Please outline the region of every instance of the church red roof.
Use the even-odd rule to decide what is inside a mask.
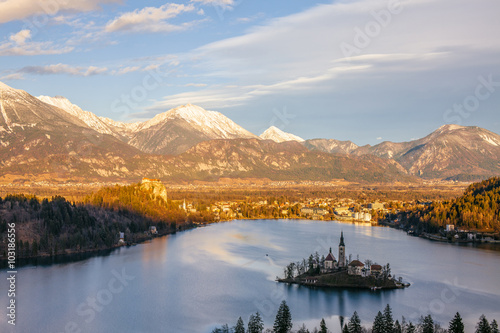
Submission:
[[[325,261],[336,261],[335,257],[331,254],[333,253],[329,253],[325,259]]]
[[[364,264],[358,260],[353,260],[350,264],[349,262],[349,266],[354,267],[364,267]]]

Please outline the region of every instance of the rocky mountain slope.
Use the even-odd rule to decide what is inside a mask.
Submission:
[[[336,155],[327,153],[310,151],[298,142],[292,141],[277,143],[271,140],[245,139],[234,139],[232,140],[213,140],[200,143],[186,152],[165,162],[171,166],[172,175],[176,178],[214,180],[224,176],[236,177],[267,178],[275,180],[317,180],[328,181],[334,179],[344,179],[352,181],[383,182],[404,181],[416,181],[415,177],[408,176],[403,168],[393,161],[371,156],[358,156]]]
[[[189,104],[159,114],[152,119],[138,125],[128,143],[146,153],[159,154],[179,154],[184,152],[198,143],[208,140],[221,139],[229,139],[256,138],[256,136],[235,123],[225,116],[218,112],[204,110],[200,107]]]
[[[304,144],[308,149],[316,151],[321,151],[331,153],[349,154],[355,151],[359,147],[351,141],[341,141],[333,139],[312,139],[304,142]]]
[[[148,121],[128,124],[97,116],[76,106],[63,97],[33,97],[25,91],[14,89],[0,82],[0,181],[21,180],[140,180],[143,176],[173,180],[216,179],[220,177],[258,177],[283,180],[325,180],[341,178],[351,180],[382,182],[415,180],[416,178],[474,180],[500,174],[500,136],[482,128],[446,125],[422,139],[402,143],[386,142],[373,146],[360,147],[349,141],[318,139],[305,141],[301,138],[272,127],[258,137],[244,129],[220,113],[207,110],[188,104],[165,112]]]
[[[401,143],[385,142],[375,146],[366,146],[356,149],[353,153],[357,155],[373,155],[389,159],[393,159],[399,163],[411,174],[426,178],[445,178],[463,180],[474,180],[500,174],[500,135],[478,127],[467,127],[455,125],[445,125],[424,138],[414,141]]]

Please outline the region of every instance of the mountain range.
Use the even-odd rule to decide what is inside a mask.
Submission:
[[[255,177],[276,180],[324,180],[340,179],[371,182],[417,181],[423,179],[477,180],[500,174],[500,136],[482,128],[445,125],[424,138],[404,143],[384,142],[374,146],[358,146],[352,142],[329,139],[306,140],[272,126],[259,136],[252,134],[219,112],[205,110],[198,106],[187,104],[157,115],[145,122],[125,123],[98,116],[77,106],[64,97],[33,96],[26,92],[12,88],[0,82],[0,182],[44,180],[53,181],[125,180],[134,181],[144,176],[158,178],[168,181],[216,180],[222,177]]]

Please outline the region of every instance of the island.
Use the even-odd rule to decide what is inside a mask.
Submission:
[[[284,270],[284,278],[277,278],[277,282],[324,288],[340,288],[369,289],[373,291],[384,289],[402,289],[410,286],[410,283],[404,283],[401,277],[397,278],[392,275],[389,263],[383,266],[373,262],[368,259],[363,263],[359,259],[354,260],[346,259],[345,245],[343,232],[341,232],[338,255],[338,260],[333,256],[331,247],[328,255],[320,258],[317,252],[305,259],[296,263],[290,263]]]

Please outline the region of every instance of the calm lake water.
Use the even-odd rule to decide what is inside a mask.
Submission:
[[[340,322],[357,311],[364,324],[371,323],[377,312],[390,303],[396,319],[403,316],[416,323],[419,317],[431,313],[434,319],[445,327],[458,310],[466,323],[467,333],[472,331],[480,315],[485,314],[489,320],[500,319],[500,253],[498,249],[448,245],[415,238],[393,229],[330,222],[261,220],[224,223],[180,233],[128,248],[121,248],[105,256],[97,256],[75,262],[54,265],[25,266],[17,271],[17,325],[13,330],[4,314],[0,319],[0,332],[117,332],[210,332],[214,326],[227,323],[232,327],[240,315],[246,323],[250,314],[260,311],[268,328],[272,325],[279,304],[284,299],[290,307],[295,329],[304,323],[311,329],[324,317],[331,332],[340,332]],[[341,230],[345,235],[346,253],[364,260],[369,258],[381,264],[390,263],[393,273],[412,284],[409,289],[389,291],[324,290],[279,284],[274,281],[277,275],[282,275],[283,267],[316,251],[326,255],[330,246],[336,255]],[[8,303],[6,273],[2,270],[0,303],[4,310]]]

